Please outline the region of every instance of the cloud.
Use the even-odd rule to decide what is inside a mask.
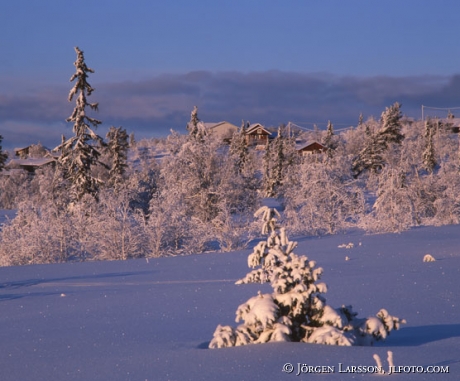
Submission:
[[[168,135],[170,128],[183,132],[194,104],[199,107],[199,117],[206,122],[228,121],[240,125],[242,119],[274,126],[290,121],[307,127],[315,123],[324,127],[329,119],[337,126],[356,125],[359,115],[379,117],[384,108],[398,101],[403,105],[402,110],[404,114],[417,118],[421,117],[421,104],[436,107],[451,107],[460,106],[460,75],[448,77],[436,76],[392,77],[381,76],[371,77],[341,77],[325,73],[302,73],[275,71],[259,72],[219,72],[197,71],[184,74],[164,74],[142,81],[120,81],[97,83],[95,75],[90,81],[95,89],[89,100],[100,104],[100,112],[96,117],[104,122],[100,134],[105,136],[105,130],[112,125],[121,126],[141,137]],[[71,125],[63,121],[72,113],[73,103],[67,102],[67,94],[71,86],[67,84],[46,86],[42,83],[19,82],[11,91],[11,80],[0,79],[0,132],[4,137],[3,146],[17,146],[33,143],[41,136],[42,143],[52,146],[59,143],[61,134],[71,135]]]

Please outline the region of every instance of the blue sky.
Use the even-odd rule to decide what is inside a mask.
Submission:
[[[274,0],[192,1],[52,0],[2,1],[0,17],[0,133],[4,138],[3,147],[21,146],[39,141],[51,147],[59,143],[61,134],[70,135],[72,126],[64,120],[72,112],[73,104],[67,102],[67,95],[72,85],[68,81],[74,70],[75,53],[73,47],[78,46],[84,51],[87,65],[97,71],[89,77],[95,90],[90,101],[100,103],[101,136],[110,125],[121,126],[141,137],[166,135],[171,127],[183,133],[193,105],[199,106],[199,117],[206,122],[227,120],[240,126],[242,119],[274,126],[291,121],[309,128],[313,122],[324,126],[329,119],[338,127],[355,124],[360,113],[378,117],[385,108],[396,101],[402,103],[405,115],[420,118],[422,104],[437,107],[460,107],[460,51],[457,43],[460,2],[453,0],[384,0],[380,1],[358,0],[288,0],[283,2]]]

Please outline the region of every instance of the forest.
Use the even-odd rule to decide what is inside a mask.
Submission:
[[[403,117],[400,103],[394,103],[383,110],[380,118],[357,116],[357,125],[336,133],[330,121],[327,130],[306,131],[279,126],[263,149],[257,149],[246,140],[246,123],[227,141],[207,132],[195,109],[184,133],[171,130],[167,137],[137,140],[122,127],[111,127],[104,139],[96,133],[102,121],[88,115],[96,113],[99,105],[88,101],[94,90],[88,82],[88,74],[95,72],[86,65],[82,51],[77,48],[76,72],[70,80],[75,83],[69,94],[69,101],[75,101],[75,109],[67,121],[73,124],[73,136],[65,138],[50,152],[39,145],[31,146],[28,157],[37,158],[55,155],[55,164],[36,170],[34,174],[4,166],[9,161],[0,148],[0,209],[17,210],[16,217],[5,222],[0,233],[0,266],[90,260],[121,260],[241,249],[260,236],[260,227],[253,216],[267,196],[278,200],[283,209],[282,222],[291,235],[332,235],[351,229],[362,229],[368,233],[400,232],[415,226],[458,224],[460,215],[459,176],[460,155],[458,135],[449,119],[429,119],[416,121]],[[318,142],[324,147],[323,151],[307,155],[298,154],[300,142]]]

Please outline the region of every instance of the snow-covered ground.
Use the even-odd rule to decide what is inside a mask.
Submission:
[[[324,268],[323,280],[330,286],[326,298],[330,306],[337,307],[343,304],[351,304],[361,317],[373,315],[384,307],[392,314],[407,320],[407,325],[374,347],[338,347],[299,343],[275,343],[211,350],[206,348],[218,323],[236,326],[234,320],[236,308],[259,291],[271,292],[269,285],[234,285],[235,281],[247,274],[247,251],[119,262],[91,262],[0,268],[0,381],[79,380],[137,380],[178,380],[324,380],[373,379],[386,376],[343,372],[353,366],[376,366],[373,355],[378,354],[387,369],[387,351],[393,351],[395,366],[417,366],[414,372],[393,374],[390,379],[418,380],[460,380],[460,226],[417,228],[401,234],[365,235],[359,232],[321,238],[289,237],[300,242],[296,254],[305,254]],[[415,372],[436,370],[449,368],[449,373],[433,374]],[[425,263],[421,260],[428,253],[437,258],[435,262]],[[293,373],[282,372],[286,363],[293,364]],[[300,368],[311,373],[297,375],[299,364],[312,366]],[[315,370],[334,370],[333,373],[313,374]],[[353,248],[341,248],[337,246],[352,242]]]

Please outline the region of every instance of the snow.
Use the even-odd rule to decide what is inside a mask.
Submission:
[[[449,373],[437,374],[406,373],[393,375],[393,379],[416,380],[459,380],[460,373],[460,226],[418,228],[399,234],[365,235],[357,231],[326,237],[290,237],[299,243],[295,252],[317,262],[324,270],[322,280],[328,284],[327,303],[334,308],[351,304],[362,319],[374,315],[383,308],[408,322],[397,331],[392,331],[388,338],[372,347],[343,347],[305,343],[282,342],[215,349],[207,349],[217,325],[234,325],[236,308],[252,297],[272,291],[268,284],[233,284],[248,272],[247,257],[251,250],[142,260],[55,264],[0,268],[0,358],[1,380],[86,380],[161,380],[326,380],[372,379],[373,375],[346,372],[354,367],[377,367],[374,354],[381,358],[383,369],[388,370],[388,351],[391,351],[395,366],[438,366],[449,367]],[[339,245],[345,242],[355,242],[354,247],[349,249],[351,260],[345,261]],[[436,258],[436,262],[422,262],[423,257],[427,252]],[[317,374],[313,370],[330,370],[332,366],[335,373]],[[299,368],[310,372],[296,376]],[[293,365],[292,373],[282,372],[289,369],[288,363]]]
[[[8,221],[8,220],[12,220],[16,215],[17,210],[12,210],[0,209],[0,230],[2,229],[2,225]]]

